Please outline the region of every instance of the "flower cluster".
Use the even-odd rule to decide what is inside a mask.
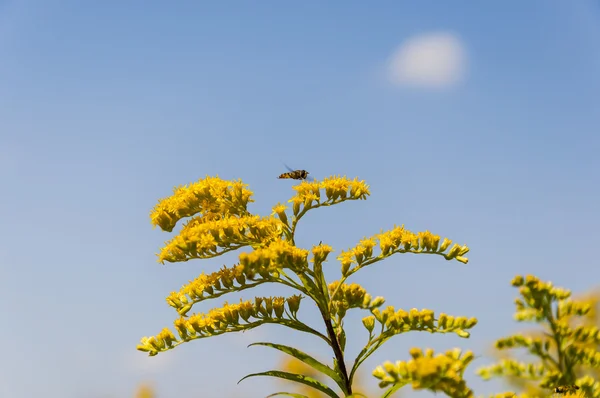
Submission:
[[[160,200],[152,211],[150,216],[152,224],[159,227],[165,231],[171,232],[180,219],[200,213],[204,215],[235,215],[239,216],[247,214],[247,204],[254,201],[250,197],[254,194],[240,181],[226,181],[219,178],[220,177],[208,177],[190,185],[176,187],[172,196]]]
[[[312,263],[318,264],[322,263],[326,261],[328,256],[332,251],[333,253],[333,249],[331,246],[324,244],[315,245],[312,249],[313,258],[311,260]]]
[[[280,238],[283,233],[283,225],[280,220],[273,217],[263,217],[249,215],[239,217],[233,216],[212,221],[205,221],[195,217],[180,231],[179,235],[167,243],[161,250],[158,261],[164,263],[164,261],[173,262],[183,262],[195,258],[209,258],[249,245],[265,244]]]
[[[439,314],[439,319],[435,319],[434,311],[427,309],[418,310],[414,308],[407,312],[401,309],[397,310],[397,312],[393,306],[389,306],[381,312],[379,309],[372,310],[373,315],[364,319],[363,323],[371,333],[373,326],[370,329],[367,325],[373,325],[375,320],[384,326],[384,333],[391,334],[397,334],[409,331],[428,331],[432,333],[456,333],[459,337],[468,338],[471,334],[466,330],[473,328],[477,323],[477,318],[456,317],[450,316],[444,313]]]
[[[209,299],[215,298],[230,292],[245,290],[266,282],[277,282],[281,270],[285,268],[300,270],[305,269],[307,265],[306,259],[308,252],[292,245],[285,241],[276,241],[267,247],[257,249],[249,253],[241,253],[239,257],[241,263],[233,267],[224,267],[220,270],[207,275],[203,273],[185,285],[177,292],[172,292],[166,299],[167,303],[178,311],[180,315],[185,316],[196,303]]]
[[[311,208],[322,206],[328,206],[342,202],[346,200],[354,200],[365,199],[370,194],[368,185],[363,181],[359,181],[358,179],[350,180],[346,177],[336,177],[332,176],[320,181],[303,181],[292,188],[296,191],[296,195],[289,200],[292,205],[294,215],[298,217],[303,212]],[[326,201],[321,201],[321,189],[325,190]]]
[[[308,266],[308,251],[297,247],[287,241],[281,240],[272,242],[268,247],[257,249],[249,253],[241,253],[239,257],[240,264],[252,272],[260,272],[260,270],[265,270],[273,272],[280,269],[287,268],[296,271],[300,271],[305,270]]]
[[[192,307],[192,305],[201,301],[218,297],[229,292],[242,290],[268,281],[270,276],[267,272],[264,278],[254,283],[249,284],[247,280],[252,278],[258,272],[240,265],[229,268],[224,266],[221,270],[207,275],[203,272],[196,278],[185,285],[177,292],[172,292],[166,299],[167,303],[172,307],[176,309],[180,315],[185,316]],[[259,273],[265,273],[262,269]],[[239,287],[234,286],[237,283]]]
[[[582,317],[587,315],[592,309],[592,303],[572,299],[570,290],[554,286],[551,282],[545,282],[534,276],[528,275],[524,277],[519,275],[510,283],[519,289],[519,296],[515,301],[516,308],[515,319],[519,321],[534,321],[543,325],[543,331],[526,334],[516,334],[496,340],[495,349],[502,350],[522,347],[539,360],[528,363],[506,358],[494,364],[478,369],[477,373],[484,379],[495,377],[508,377],[520,381],[529,388],[531,393],[540,393],[540,389],[546,390],[565,385],[579,384],[583,379],[576,380],[582,369],[600,369],[600,353],[597,348],[600,343],[600,332],[597,326],[580,322]],[[592,384],[581,387],[586,396],[600,397],[600,394],[594,395],[593,391],[600,391],[600,383]]]
[[[457,348],[435,356],[433,349],[427,349],[424,354],[420,348],[412,348],[410,352],[412,359],[408,361],[399,361],[395,363],[387,362],[375,369],[372,374],[380,380],[379,387],[384,388],[390,386],[402,386],[410,383],[415,390],[426,389],[435,393],[442,392],[451,397],[462,398],[473,398],[473,393],[467,386],[463,378],[464,370],[475,357],[471,351],[463,352]]]
[[[346,251],[342,251],[338,258],[341,264],[342,275],[346,276],[365,266],[381,260],[396,253],[415,253],[436,254],[444,256],[448,260],[455,259],[463,263],[467,263],[468,259],[464,256],[469,250],[468,246],[462,245],[454,244],[446,254],[445,252],[453,242],[446,238],[440,243],[441,237],[428,231],[414,233],[404,228],[404,226],[395,226],[392,230],[386,231],[369,238],[365,238],[360,241],[358,245]],[[376,240],[378,241],[380,252],[376,257],[372,251],[377,244]]]
[[[343,318],[348,310],[353,308],[357,308],[373,310],[383,305],[385,301],[383,297],[372,298],[361,285],[355,283],[351,284],[340,283],[338,280],[329,284],[328,288],[331,298],[332,313],[340,318]]]
[[[477,374],[485,380],[487,380],[496,376],[511,376],[533,380],[537,380],[543,377],[548,373],[548,369],[541,364],[533,364],[531,363],[527,364],[509,359],[502,359],[496,364],[486,367],[478,369]]]
[[[180,339],[179,341],[170,330],[166,328],[156,336],[142,338],[138,350],[148,352],[151,357],[161,352],[173,348],[185,341],[213,336],[229,332],[247,330],[265,323],[281,323],[285,321],[293,321],[300,307],[301,296],[295,295],[287,298],[281,297],[256,297],[254,302],[240,300],[240,304],[231,304],[225,303],[223,307],[210,310],[209,314],[195,314],[186,319],[182,318],[177,319],[174,324]]]

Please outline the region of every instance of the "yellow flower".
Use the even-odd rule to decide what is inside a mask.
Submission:
[[[211,213],[238,215],[247,214],[247,204],[254,201],[250,197],[254,194],[244,187],[248,186],[240,181],[226,181],[219,178],[220,177],[208,177],[186,186],[176,187],[172,196],[160,200],[150,214],[152,224],[170,233],[180,219],[200,213],[204,214]]]
[[[279,203],[277,205],[273,207],[271,215],[277,215],[281,221],[285,224],[289,223],[288,222],[287,216],[285,211],[288,207],[284,205]]]
[[[234,249],[251,244],[262,244],[280,238],[283,233],[283,225],[281,221],[273,217],[246,216],[238,217],[233,216],[213,221],[200,222],[196,219],[192,219],[175,238],[168,242],[158,255],[158,261],[162,263],[166,261],[171,262],[187,261],[193,258],[210,258]],[[218,251],[219,246],[225,250]]]

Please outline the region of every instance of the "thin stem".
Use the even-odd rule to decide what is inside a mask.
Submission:
[[[345,394],[352,394],[352,388],[350,380],[348,376],[347,370],[345,365],[343,353],[339,344],[337,337],[333,328],[331,320],[327,318],[322,311],[322,314],[327,330],[328,335],[331,342],[331,345],[338,363],[338,366],[342,374],[342,376],[346,389]]]
[[[567,380],[564,381],[567,383],[572,383],[575,379],[572,367],[569,363],[567,356],[563,353],[563,342],[557,327],[556,322],[560,315],[558,308],[557,309],[556,318],[553,314],[552,307],[552,301],[545,306],[544,311],[549,323],[552,332],[552,336],[557,348],[557,354],[558,358],[557,360],[558,370]]]

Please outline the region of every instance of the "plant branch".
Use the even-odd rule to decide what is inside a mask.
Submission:
[[[321,311],[327,330],[328,336],[331,341],[331,345],[333,350],[346,387],[345,394],[352,394],[352,389],[351,382],[348,376],[347,370],[345,365],[343,353],[334,330],[332,324],[331,319],[327,319],[324,313]]]

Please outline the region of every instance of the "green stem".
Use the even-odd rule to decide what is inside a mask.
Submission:
[[[343,353],[339,344],[337,337],[333,328],[331,320],[327,318],[325,314],[321,311],[327,330],[328,334],[334,354],[338,363],[338,366],[341,372],[344,383],[346,387],[346,391],[343,391],[348,395],[352,395],[352,389],[351,382],[348,376],[347,370],[345,365]]]
[[[549,323],[552,332],[552,336],[557,348],[557,362],[556,360],[558,370],[565,379],[565,384],[570,384],[574,382],[575,378],[572,367],[570,364],[568,359],[563,350],[563,342],[562,337],[559,332],[556,320],[560,318],[559,308],[556,311],[556,318],[553,314],[552,307],[552,303],[551,301],[544,306],[544,312]]]

